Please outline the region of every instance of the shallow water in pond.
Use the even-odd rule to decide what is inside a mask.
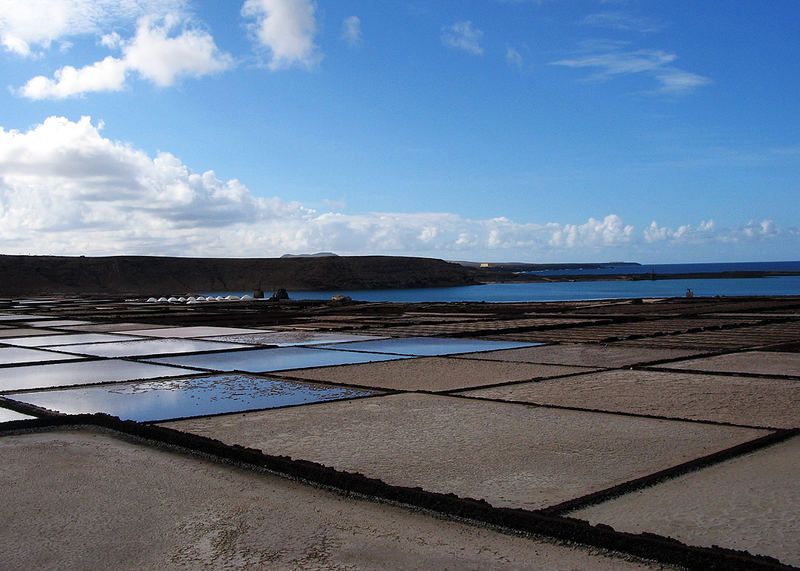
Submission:
[[[541,345],[537,343],[529,343],[451,338],[418,337],[416,338],[400,338],[320,346],[321,348],[403,355],[418,356],[437,356],[464,353],[489,351],[520,348]]]
[[[53,348],[52,350],[101,357],[126,357],[216,351],[246,348],[246,345],[190,339],[174,339],[152,338],[143,340],[67,345]]]
[[[126,361],[118,359],[110,359],[98,361],[83,361],[36,365],[29,365],[0,368],[0,392],[88,384],[93,384],[183,376],[202,371],[192,371],[178,368]]]
[[[125,420],[152,421],[245,411],[367,396],[380,393],[373,391],[308,383],[284,381],[237,374],[224,374],[199,377],[129,383],[16,394],[12,396],[14,400],[69,414],[104,412]]]
[[[0,408],[0,423],[5,422],[20,420],[27,420],[35,418],[35,417],[20,413],[4,408]]]
[[[338,351],[301,347],[283,347],[277,348],[238,351],[148,359],[149,362],[221,371],[268,372],[284,370],[369,362],[405,358],[397,355],[386,355],[348,351]]]
[[[59,361],[80,359],[82,357],[49,351],[28,348],[16,347],[0,347],[0,365],[13,365],[29,363],[42,363],[50,361]]]
[[[232,335],[209,337],[203,339],[210,340],[231,342],[283,346],[295,346],[328,344],[383,339],[383,336],[330,333],[311,331],[271,331],[257,334]]]
[[[18,346],[33,347],[61,346],[94,343],[98,343],[120,341],[128,341],[144,338],[140,337],[112,334],[100,333],[61,333],[63,334],[43,335],[30,337],[4,338],[1,343]]]

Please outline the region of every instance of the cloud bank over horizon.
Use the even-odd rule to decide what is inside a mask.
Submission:
[[[712,219],[671,228],[654,222],[644,228],[636,228],[610,212],[583,222],[526,222],[507,218],[475,219],[449,212],[320,212],[280,196],[261,198],[236,179],[221,181],[212,169],[196,174],[176,156],[164,151],[153,157],[127,143],[111,140],[101,135],[102,125],[86,116],[77,121],[53,115],[27,131],[0,129],[0,252],[7,254],[112,255],[155,255],[273,257],[290,252],[333,251],[346,256],[376,254],[433,256],[447,259],[557,261],[611,259],[623,254],[661,262],[675,246],[718,249],[731,245],[762,247],[778,239],[800,243],[799,228],[780,228],[770,220],[746,221],[736,228],[718,228]]]

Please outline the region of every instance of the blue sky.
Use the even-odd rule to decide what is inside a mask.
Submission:
[[[87,255],[132,254],[257,257],[330,250],[343,255],[390,254],[482,261],[556,262],[626,260],[648,262],[781,260],[800,258],[800,107],[799,3],[793,0],[771,2],[499,0],[424,1],[198,0],[3,0],[0,9],[0,213],[0,253]]]

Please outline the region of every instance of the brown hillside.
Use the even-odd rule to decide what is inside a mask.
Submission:
[[[0,255],[0,296],[71,294],[94,295],[163,295],[225,291],[252,291],[257,288],[269,292],[277,288],[291,290],[364,289],[459,286],[474,283],[470,272],[459,265],[435,259],[379,256],[240,259],[125,256],[105,257],[73,257]]]

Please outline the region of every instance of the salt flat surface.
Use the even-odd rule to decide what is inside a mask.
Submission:
[[[15,314],[0,314],[0,322],[9,321],[17,321],[46,320],[50,318],[43,316],[30,315],[24,314]]]
[[[5,342],[5,338],[11,338],[32,335],[40,336],[52,334],[52,332],[40,329],[25,327],[14,327],[0,330],[0,342]]]
[[[31,327],[61,327],[65,326],[88,325],[92,323],[92,322],[84,320],[58,319],[50,319],[46,320],[41,320],[25,322],[21,324]]]
[[[205,339],[220,341],[240,343],[286,346],[328,344],[383,339],[384,337],[369,335],[357,335],[304,331],[269,331],[257,334],[231,335],[209,337]]]
[[[80,357],[56,352],[20,347],[0,347],[0,365],[7,365],[53,361],[74,360],[80,359]]]
[[[224,374],[184,378],[82,387],[26,393],[17,393],[10,396],[13,400],[68,414],[104,412],[126,420],[150,421],[235,412],[295,405],[331,400],[368,396],[377,393],[367,390],[264,378],[238,374]]]
[[[397,485],[420,486],[426,490],[484,499],[496,506],[538,509],[603,489],[763,435],[766,431],[595,413],[550,409],[441,396],[406,393],[381,397],[210,418],[202,418],[166,423],[168,427],[275,454],[315,461],[341,470],[354,471]]]
[[[716,372],[730,372],[795,376],[800,377],[800,353],[759,351],[749,351],[736,353],[698,359],[693,359],[660,365],[663,367],[673,369],[692,370]]]
[[[242,349],[249,346],[230,343],[215,342],[193,339],[152,338],[140,340],[69,345],[53,348],[57,350],[86,355],[105,357],[125,357],[164,354],[174,354],[237,349]]]
[[[8,344],[29,347],[42,347],[91,343],[98,343],[116,341],[134,340],[138,337],[101,333],[71,333],[67,334],[43,335],[32,337],[4,338],[2,342]]]
[[[601,372],[538,382],[468,391],[465,395],[485,398],[621,412],[759,426],[789,428],[800,426],[800,382],[788,380],[649,371],[622,370]]]
[[[0,504],[0,521],[14,524],[0,526],[0,545],[4,566],[15,569],[73,569],[99,567],[117,569],[207,568],[212,569],[348,569],[582,569],[605,570],[664,569],[668,567],[565,543],[501,534],[488,529],[440,519],[388,505],[346,497],[277,477],[128,442],[100,432],[64,431],[0,437],[0,452],[3,458],[0,481],[7,492]]]
[[[591,367],[622,367],[647,362],[684,357],[697,354],[699,351],[670,349],[640,348],[611,345],[583,344],[561,344],[557,345],[548,345],[482,353],[479,358],[492,360],[586,366]]]
[[[239,351],[147,359],[151,362],[221,371],[267,372],[294,369],[397,359],[405,357],[355,352],[323,350],[299,347],[275,348]]]
[[[172,367],[133,362],[116,359],[71,362],[40,365],[30,365],[0,368],[0,392],[90,384],[187,375],[200,372]]]
[[[427,357],[353,365],[346,365],[334,367],[284,371],[284,375],[299,378],[396,390],[417,391],[441,391],[554,376],[592,370],[587,368],[496,362],[436,357]]]
[[[5,422],[20,420],[27,420],[35,418],[35,417],[4,408],[0,408],[0,423]],[[2,482],[2,478],[0,476],[0,482]]]
[[[207,337],[225,335],[234,335],[258,333],[263,332],[257,329],[252,329],[225,327],[204,326],[191,326],[185,327],[150,328],[137,330],[130,330],[125,332],[129,334],[156,337],[173,337],[178,338]]]
[[[325,348],[416,356],[435,356],[524,347],[530,347],[531,343],[454,338],[422,337],[388,339],[327,346],[321,346]]]
[[[63,329],[73,331],[96,332],[125,332],[133,330],[164,329],[164,325],[159,325],[139,323],[95,323],[88,325],[84,325],[64,326]]]
[[[635,533],[649,532],[672,537],[689,544],[707,546],[716,545],[774,557],[790,565],[800,566],[800,485],[796,476],[800,472],[800,436],[790,440],[612,500],[568,514],[595,523],[606,523],[619,530]]]

